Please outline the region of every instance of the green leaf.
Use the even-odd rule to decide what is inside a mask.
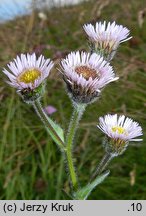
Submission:
[[[90,183],[86,185],[86,186],[82,188],[74,194],[74,198],[78,200],[86,200],[94,188],[105,180],[105,178],[109,175],[110,171],[109,170],[105,172],[101,175],[96,177],[95,180],[94,180]]]
[[[52,118],[47,117],[48,121],[54,129],[55,130],[57,134],[64,143],[64,132],[62,128],[51,119]]]
[[[52,138],[60,147],[60,148],[64,149],[64,133],[61,127],[58,125],[52,120],[51,119],[44,111],[44,110],[40,102],[40,99],[38,99],[34,101],[33,100],[32,105],[33,105],[36,112],[40,118],[42,122],[43,122],[47,129],[47,130]]]

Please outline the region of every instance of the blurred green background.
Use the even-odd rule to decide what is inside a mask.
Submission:
[[[46,8],[39,10],[35,5],[35,1],[33,1],[32,13],[29,15],[20,16],[12,20],[0,24],[0,61],[1,69],[18,54],[22,52],[35,52],[39,55],[42,54],[55,61],[56,66],[47,80],[47,85],[46,92],[42,101],[44,107],[50,105],[54,106],[58,111],[50,116],[66,130],[68,125],[68,121],[72,112],[72,106],[64,88],[64,84],[57,69],[61,58],[71,51],[76,50],[88,50],[87,40],[82,28],[83,23],[102,21],[114,21],[129,28],[133,37],[130,41],[123,43],[120,47],[116,56],[112,62],[116,73],[120,77],[119,81],[112,83],[105,88],[99,101],[96,102],[88,107],[81,121],[74,146],[74,155],[76,167],[79,174],[79,180],[81,186],[85,185],[104,153],[102,145],[103,134],[96,127],[99,117],[109,113],[116,113],[125,115],[131,117],[142,125],[144,134],[142,143],[131,143],[125,153],[121,156],[114,159],[109,166],[111,173],[109,177],[90,195],[89,199],[146,199],[146,137],[145,133],[146,129],[146,1],[128,0],[121,1],[117,0],[92,0],[71,6]],[[6,78],[1,71],[0,76],[0,199],[68,199],[63,191],[69,192],[68,178],[64,166],[64,162],[56,145],[50,138],[39,119],[35,114],[33,108],[29,105],[25,104],[16,93],[16,90],[8,86],[5,82]],[[1,17],[8,12],[6,11],[2,14],[0,9]]]

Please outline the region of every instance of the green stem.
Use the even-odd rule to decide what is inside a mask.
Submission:
[[[91,178],[92,181],[96,176],[101,174],[102,172],[107,166],[114,157],[114,155],[109,153],[106,153],[103,157],[101,161],[97,167],[97,169],[96,170]]]
[[[37,99],[39,100],[35,100],[33,103],[33,106],[36,112],[40,118],[41,120],[48,129],[49,133],[54,140],[61,148],[61,149],[65,150],[65,146],[64,143],[58,135],[55,130],[51,124],[52,120],[48,117],[44,111],[40,102],[40,99]]]
[[[72,185],[74,191],[77,191],[78,187],[78,183],[76,174],[73,162],[72,151],[72,146],[75,135],[75,133],[79,123],[79,119],[80,120],[85,109],[85,105],[81,104],[79,104],[74,107],[74,111],[70,122],[67,136],[66,141],[66,154],[68,166],[70,177]]]

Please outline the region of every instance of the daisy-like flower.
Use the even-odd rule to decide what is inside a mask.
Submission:
[[[85,24],[83,27],[85,31],[89,38],[90,43],[91,41],[91,46],[94,51],[102,55],[109,61],[113,58],[120,43],[124,42],[132,38],[133,37],[128,37],[130,33],[129,29],[126,28],[121,25],[117,25],[115,22],[111,23],[106,23],[106,21],[102,22],[96,22],[95,26],[91,24]]]
[[[40,92],[42,84],[44,81],[48,76],[53,66],[53,62],[49,59],[44,60],[46,59],[42,55],[37,59],[35,54],[33,53],[32,55],[28,54],[20,54],[22,55],[16,57],[13,61],[8,64],[7,63],[8,70],[4,68],[2,73],[6,74],[9,79],[7,82],[9,85],[17,89],[17,92],[22,96],[24,100],[33,100],[40,96]]]
[[[107,152],[114,153],[112,154],[118,155],[122,154],[126,149],[129,143],[129,141],[142,141],[142,139],[135,139],[135,138],[140,136],[143,135],[141,126],[130,118],[126,117],[123,115],[119,116],[119,118],[117,114],[112,115],[108,114],[103,117],[100,117],[99,120],[99,125],[96,126],[105,133],[108,139],[107,140],[105,143],[105,147]]]
[[[61,61],[61,69],[62,67],[61,73],[63,74],[63,78],[67,85],[67,88],[69,92],[70,97],[77,103],[85,103],[87,104],[92,102],[98,97],[101,90],[104,87],[109,83],[118,79],[115,75],[115,74],[112,68],[109,63],[108,63],[100,56],[94,53],[92,54],[84,52],[82,52],[76,51],[78,52],[73,52],[68,55],[65,59]]]

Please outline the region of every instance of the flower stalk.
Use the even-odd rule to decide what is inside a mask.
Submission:
[[[92,177],[91,176],[91,180],[92,180],[97,176],[101,174],[105,169],[113,158],[114,158],[114,154],[109,153],[105,153],[105,154],[102,159],[98,166],[97,167]]]
[[[66,155],[68,168],[71,182],[73,190],[76,191],[77,191],[78,187],[78,183],[77,178],[73,161],[72,150],[72,146],[74,139],[77,128],[80,120],[82,116],[86,106],[85,104],[76,104],[74,107],[74,109],[70,122],[67,135],[66,142]]]

